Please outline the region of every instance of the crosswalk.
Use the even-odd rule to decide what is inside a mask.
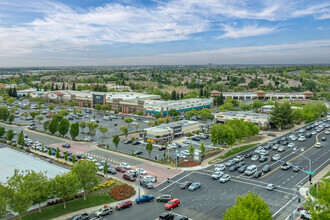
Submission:
[[[77,152],[77,154],[86,156],[87,157],[92,157],[101,161],[102,160],[106,161],[113,164],[119,165],[121,162],[118,161],[105,156],[96,155],[91,153],[81,152]]]

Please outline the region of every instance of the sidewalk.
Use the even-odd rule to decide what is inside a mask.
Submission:
[[[263,135],[265,138],[263,140],[247,143],[236,145],[230,148],[226,148],[219,154],[213,156],[209,158],[204,160],[201,165],[203,167],[211,166],[209,165],[209,161],[211,161],[222,155],[235,148],[247,145],[258,143],[261,145],[267,142],[277,138],[280,136],[286,135],[287,134],[295,130],[297,130],[301,128],[302,127],[306,126],[306,125],[302,123],[299,125],[295,125],[293,128],[285,130],[273,132],[274,133],[276,134],[276,137],[272,137],[267,135]],[[220,160],[215,161],[215,163],[221,162],[222,160],[223,159],[218,159]],[[240,153],[244,152],[246,151],[243,151]],[[234,154],[232,157],[235,156]]]
[[[82,209],[78,211],[67,214],[64,215],[56,218],[52,218],[55,220],[66,220],[72,218],[74,215],[81,214],[85,213],[92,214],[99,210],[99,209],[103,207],[104,206],[101,205],[97,206],[84,209]],[[134,186],[136,185],[133,186],[136,192],[133,196],[129,198],[134,203],[136,198],[138,197],[138,186]],[[113,207],[115,209],[116,204],[120,201],[115,201],[117,202],[110,203],[109,206]],[[142,196],[145,193],[143,188],[141,186],[140,190]]]
[[[315,185],[313,184],[323,181],[321,180],[330,170],[330,164],[328,164],[328,165],[312,178],[312,185]],[[313,201],[314,199],[315,198],[311,195],[309,193],[310,184],[308,180],[303,187],[302,185],[302,187],[299,190],[300,193],[306,200],[309,196]]]

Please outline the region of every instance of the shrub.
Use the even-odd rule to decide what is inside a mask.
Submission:
[[[126,199],[134,195],[135,193],[135,191],[133,187],[127,184],[122,184],[124,185],[117,186],[113,188],[110,192],[110,196],[116,200],[118,200],[117,201]]]

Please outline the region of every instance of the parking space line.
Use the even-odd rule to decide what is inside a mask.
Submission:
[[[194,172],[190,172],[186,175],[171,183],[167,186],[163,188],[158,192],[160,192],[166,189],[171,186],[175,183],[176,183],[182,179],[192,174],[193,173],[195,172],[193,171]]]

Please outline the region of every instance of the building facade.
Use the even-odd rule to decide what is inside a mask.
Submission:
[[[269,128],[270,126],[270,116],[267,114],[263,114],[250,112],[244,111],[231,111],[227,112],[222,112],[216,113],[214,119],[214,123],[224,123],[228,120],[239,119],[243,119],[244,121],[251,122],[255,124],[260,128]]]
[[[158,144],[162,145],[171,141],[175,139],[176,138],[184,136],[186,134],[194,132],[201,129],[202,124],[198,122],[194,121],[182,120],[183,121],[174,122],[167,124],[162,124],[158,126],[148,128],[144,129],[144,141],[156,144]]]
[[[172,100],[174,101],[156,101],[158,100],[147,101],[144,103],[144,107],[146,115],[151,116],[152,116],[157,113],[160,113],[164,115],[168,115],[170,110],[174,109],[175,110],[180,113],[188,111],[193,109],[200,110],[204,108],[209,108],[213,107],[213,98],[201,99],[193,98],[195,99]]]

